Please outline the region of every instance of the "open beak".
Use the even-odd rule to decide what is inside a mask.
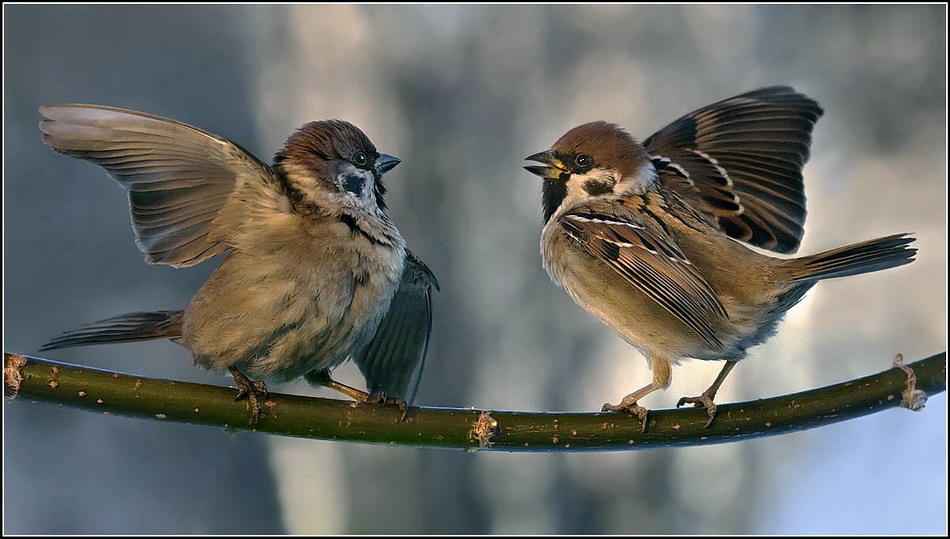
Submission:
[[[532,165],[523,167],[528,171],[544,179],[552,179],[559,178],[562,173],[568,172],[567,167],[558,159],[554,155],[552,151],[548,150],[531,155],[525,158],[525,160],[538,162],[548,166],[542,166]]]
[[[384,174],[389,171],[396,167],[401,161],[400,159],[394,156],[389,155],[385,154],[379,154],[376,160],[376,167],[380,174]]]

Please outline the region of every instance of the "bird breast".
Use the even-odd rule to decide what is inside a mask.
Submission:
[[[388,307],[401,276],[405,255],[403,244],[381,245],[354,231],[345,223],[331,216],[319,221],[300,219],[289,214],[283,221],[275,220],[243,236],[240,249],[231,254],[196,295],[186,310],[183,328],[183,344],[191,350],[199,364],[216,369],[232,366],[243,367],[252,376],[291,380],[310,371],[334,367],[346,359],[356,347],[371,338]]]

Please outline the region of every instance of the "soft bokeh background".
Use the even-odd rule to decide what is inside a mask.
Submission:
[[[720,392],[722,401],[758,398],[816,387],[885,369],[897,351],[912,360],[946,349],[946,11],[944,6],[125,6],[5,6],[4,219],[5,246],[4,349],[32,354],[50,336],[81,323],[132,310],[181,308],[215,265],[182,270],[144,265],[132,242],[124,193],[93,165],[55,155],[39,143],[36,107],[47,102],[92,102],[142,110],[186,121],[233,139],[267,159],[297,125],[314,119],[345,118],[364,128],[380,149],[405,160],[389,178],[391,212],[412,247],[437,272],[444,290],[436,299],[434,336],[420,403],[537,410],[594,409],[642,384],[649,371],[636,352],[575,306],[542,272],[538,253],[539,185],[520,168],[524,156],[549,146],[566,128],[595,119],[618,121],[643,138],[683,113],[716,100],[769,84],[792,84],[824,105],[806,178],[809,208],[803,254],[894,232],[917,231],[920,260],[902,269],[823,283],[791,312],[777,337],[753,351]],[[466,453],[298,440],[128,419],[18,402],[4,406],[5,532],[276,533],[946,533],[946,397],[940,394],[918,415],[898,409],[808,432],[721,446],[580,455]],[[163,377],[227,384],[227,377],[194,369],[185,350],[166,342],[56,351],[54,359]],[[675,371],[671,390],[647,398],[647,406],[666,407],[705,388],[721,365],[693,361]],[[360,385],[358,372],[347,365],[340,377]],[[302,383],[277,389],[317,395]]]

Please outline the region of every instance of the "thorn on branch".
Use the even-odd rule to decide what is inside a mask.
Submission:
[[[902,399],[899,406],[913,411],[919,411],[923,409],[927,400],[927,395],[924,391],[916,389],[917,378],[913,369],[903,364],[903,355],[898,352],[893,362],[894,367],[901,369],[907,375],[907,385],[901,395]]]
[[[27,363],[27,360],[22,356],[14,354],[9,354],[5,356],[4,379],[4,397],[11,399],[16,398],[23,380],[22,369]]]
[[[491,437],[495,434],[497,427],[497,421],[491,415],[490,411],[482,410],[472,428],[472,436],[479,443],[479,447],[484,448],[491,447]]]

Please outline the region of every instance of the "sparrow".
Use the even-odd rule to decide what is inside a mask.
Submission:
[[[574,301],[640,351],[652,369],[652,382],[624,397],[618,405],[604,404],[603,411],[624,411],[639,417],[645,430],[647,410],[637,403],[645,396],[670,385],[673,366],[688,358],[726,362],[716,380],[700,396],[680,398],[677,407],[689,404],[707,409],[709,427],[716,415],[715,395],[729,373],[751,348],[772,337],[781,318],[820,280],[861,274],[904,265],[914,260],[913,237],[906,233],[887,236],[799,258],[777,258],[754,249],[792,254],[800,245],[806,213],[802,169],[809,156],[812,127],[824,112],[814,100],[786,86],[767,87],[717,102],[687,114],[640,143],[619,125],[598,121],[577,126],[560,137],[550,149],[525,158],[542,164],[524,167],[543,179],[541,249],[544,270]]]
[[[308,122],[291,135],[269,166],[232,141],[187,124],[140,112],[98,105],[63,104],[40,107],[42,140],[55,151],[100,165],[128,192],[135,242],[148,263],[188,268],[219,255],[224,259],[183,310],[127,313],[76,328],[46,343],[40,350],[167,338],[189,349],[198,367],[231,372],[238,389],[238,398],[248,398],[254,423],[259,418],[267,393],[264,378],[282,382],[304,377],[311,383],[334,388],[358,400],[387,400],[404,406],[415,397],[424,363],[431,325],[431,294],[439,286],[431,270],[406,248],[405,241],[385,210],[383,176],[401,162],[398,158],[380,152],[359,128],[342,120]],[[331,380],[330,371],[351,357],[366,379],[368,393]]]

